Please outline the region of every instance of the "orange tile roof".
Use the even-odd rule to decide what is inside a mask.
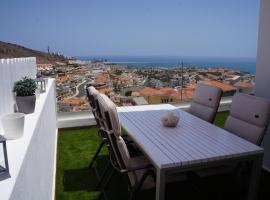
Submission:
[[[183,100],[188,100],[192,99],[195,91],[195,88],[193,87],[186,87],[188,88],[183,88],[182,91],[182,97],[181,96],[181,88],[178,93],[178,94],[175,98],[179,100],[182,98],[182,101]]]
[[[190,89],[195,90],[196,88],[196,84],[189,84],[191,85],[187,85],[186,88],[186,89]]]
[[[49,67],[49,68],[53,67],[53,65],[49,63],[45,64],[47,63],[43,64],[37,64],[37,67],[40,68],[45,68]]]
[[[249,82],[243,81],[239,81],[233,85],[236,87],[243,88],[252,88],[255,86]]]
[[[96,84],[100,84],[108,82],[108,78],[107,77],[102,75],[98,75],[95,79],[94,83]]]
[[[160,91],[168,92],[175,91],[173,88],[165,87],[161,88],[160,87]]]
[[[56,80],[57,82],[62,83],[69,80],[69,76],[60,76],[62,77],[57,77]]]
[[[215,80],[205,80],[207,81],[203,81],[201,82],[207,84],[212,85],[218,87],[224,92],[235,90],[237,89],[237,88],[229,84],[220,82]]]
[[[165,96],[175,98],[181,100],[179,99],[185,100],[192,99],[192,98],[194,94],[195,88],[194,86],[189,86],[191,87],[183,88],[182,91],[182,97],[181,96],[181,89],[177,90],[173,88],[167,88],[169,87],[158,89],[160,90],[152,88],[148,87],[147,87],[141,90],[142,91],[134,92],[131,94],[134,96],[141,96],[139,95],[148,96]]]
[[[130,77],[122,77],[118,80],[122,81],[126,82],[124,81],[130,81],[134,78]]]
[[[131,95],[132,96],[140,96],[140,92],[133,91]]]
[[[80,106],[84,104],[84,101],[82,99],[74,97],[74,98],[67,99],[63,99],[59,101],[58,102],[58,103],[63,104],[67,104],[75,106]]]
[[[161,94],[159,92],[159,90],[153,88],[147,87],[143,88],[142,90],[138,91],[141,95],[148,96],[152,96]]]
[[[177,96],[178,95],[178,91],[176,89],[170,88],[166,87],[168,88],[162,88],[159,90],[161,94],[161,95],[168,96]]]

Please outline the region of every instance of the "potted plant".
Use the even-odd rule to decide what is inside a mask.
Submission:
[[[35,109],[35,105],[36,99],[35,92],[37,88],[37,85],[35,79],[27,78],[29,77],[24,77],[23,79],[16,82],[15,81],[13,91],[15,94],[16,98],[16,102],[18,109],[19,112],[27,114],[32,113],[33,113]]]

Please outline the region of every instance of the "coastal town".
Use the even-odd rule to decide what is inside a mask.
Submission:
[[[195,93],[196,83],[201,82],[222,88],[223,96],[232,96],[236,91],[248,93],[252,93],[254,85],[254,74],[223,68],[203,68],[185,65],[168,68],[157,67],[153,68],[147,67],[142,68],[112,63],[100,60],[93,60],[89,62],[77,60],[70,58],[67,63],[63,63],[59,62],[55,64],[38,64],[38,70],[46,77],[52,77],[56,79],[57,100],[59,112],[74,112],[88,110],[89,108],[85,90],[86,86],[92,85],[97,89],[111,98],[111,100],[119,106],[126,105],[138,105],[151,104],[168,103],[176,105],[182,102],[190,101]]]

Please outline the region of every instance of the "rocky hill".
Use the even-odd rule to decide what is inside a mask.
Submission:
[[[37,59],[37,63],[40,64],[49,63],[54,64],[57,62],[67,63],[67,59],[65,56],[53,54],[54,53],[49,53],[38,51],[28,48],[18,45],[4,42],[0,41],[0,59],[3,58],[9,58],[28,57],[36,57]]]

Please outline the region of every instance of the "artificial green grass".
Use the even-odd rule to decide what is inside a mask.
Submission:
[[[88,169],[89,163],[99,144],[99,141],[96,128],[86,128],[82,129],[76,130],[59,131],[58,140],[57,169],[56,192],[56,200],[97,200],[100,193],[95,190],[96,178],[93,170]],[[113,188],[109,194],[110,200],[115,199],[115,200],[128,199],[128,195],[127,186],[123,177],[118,175],[115,181],[111,184]],[[215,125],[222,127],[228,115],[228,112],[222,112],[217,114],[215,121]],[[103,150],[99,157],[99,167],[102,166],[106,159],[107,153],[106,148],[103,148]],[[154,196],[154,193],[150,191],[150,193],[145,195],[143,199],[147,200]]]
[[[61,200],[84,199],[95,199],[98,197],[99,193],[94,190],[95,185],[95,176],[93,172],[89,171],[87,167],[89,163],[91,157],[95,152],[98,146],[99,142],[96,128],[92,128],[90,129],[71,130],[63,131],[59,131],[58,140],[57,168],[56,195],[56,199]],[[107,153],[103,151],[101,155]]]
[[[226,120],[229,114],[229,112],[221,112],[217,113],[215,120],[214,121],[214,123],[215,125],[220,127],[223,128]]]

